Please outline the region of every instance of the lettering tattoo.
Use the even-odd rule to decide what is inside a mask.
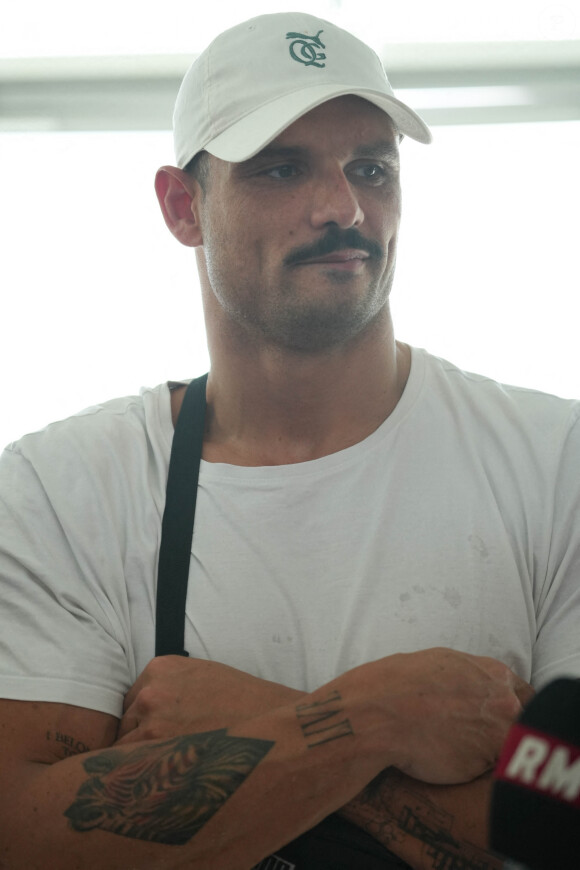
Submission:
[[[171,845],[182,845],[188,842],[229,799],[275,744],[259,739],[230,737],[224,729],[175,738],[153,746],[142,746],[128,752],[113,748],[86,759],[82,765],[90,778],[80,786],[75,800],[64,813],[74,831],[83,832],[99,829],[126,837]]]
[[[82,754],[90,751],[90,747],[83,742],[69,735],[64,734],[58,731],[52,732],[47,730],[46,735],[46,740],[52,743],[59,756],[63,758],[70,757],[74,755]]]
[[[297,717],[308,747],[311,748],[346,736],[350,736],[354,734],[350,721],[346,718],[339,718],[344,715],[344,710],[340,707],[341,695],[336,691],[325,700],[306,704],[301,704],[296,707]]]

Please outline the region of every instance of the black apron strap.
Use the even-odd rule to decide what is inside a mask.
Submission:
[[[196,503],[199,471],[202,449],[205,419],[207,373],[191,382],[186,390],[176,425],[172,445],[166,493],[166,501],[162,524],[162,533],[159,557],[156,614],[156,656],[172,654],[189,655],[184,648],[185,609]]]

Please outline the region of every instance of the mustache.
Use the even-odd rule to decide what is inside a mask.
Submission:
[[[373,258],[381,259],[385,256],[383,249],[376,241],[363,237],[355,227],[344,230],[337,227],[331,227],[324,237],[310,245],[305,245],[295,249],[288,254],[283,261],[285,266],[293,266],[303,261],[320,257],[345,249],[356,249],[365,251]]]

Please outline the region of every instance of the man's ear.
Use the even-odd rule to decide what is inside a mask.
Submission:
[[[173,235],[183,244],[190,247],[197,247],[203,243],[199,220],[197,204],[201,197],[201,189],[197,181],[178,168],[170,166],[164,166],[158,170],[155,180],[155,188],[157,196],[166,224]]]

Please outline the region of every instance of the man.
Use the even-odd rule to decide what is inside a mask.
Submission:
[[[186,386],[175,384],[101,406],[14,444],[3,455],[0,572],[2,587],[0,856],[6,868],[53,867],[250,869],[334,813],[368,831],[410,867],[500,867],[485,845],[489,776],[508,728],[535,686],[562,672],[580,675],[577,492],[574,477],[579,455],[578,404],[494,384],[395,341],[389,308],[400,216],[399,141],[405,134],[427,142],[430,135],[418,116],[394,98],[376,55],[347,33],[307,14],[261,16],[220,35],[184,79],[175,114],[176,167],[161,168],[155,184],[166,224],[179,241],[196,249],[211,359],[187,608],[185,656],[153,657],[156,575],[170,448]],[[291,866],[274,857],[262,866]]]

